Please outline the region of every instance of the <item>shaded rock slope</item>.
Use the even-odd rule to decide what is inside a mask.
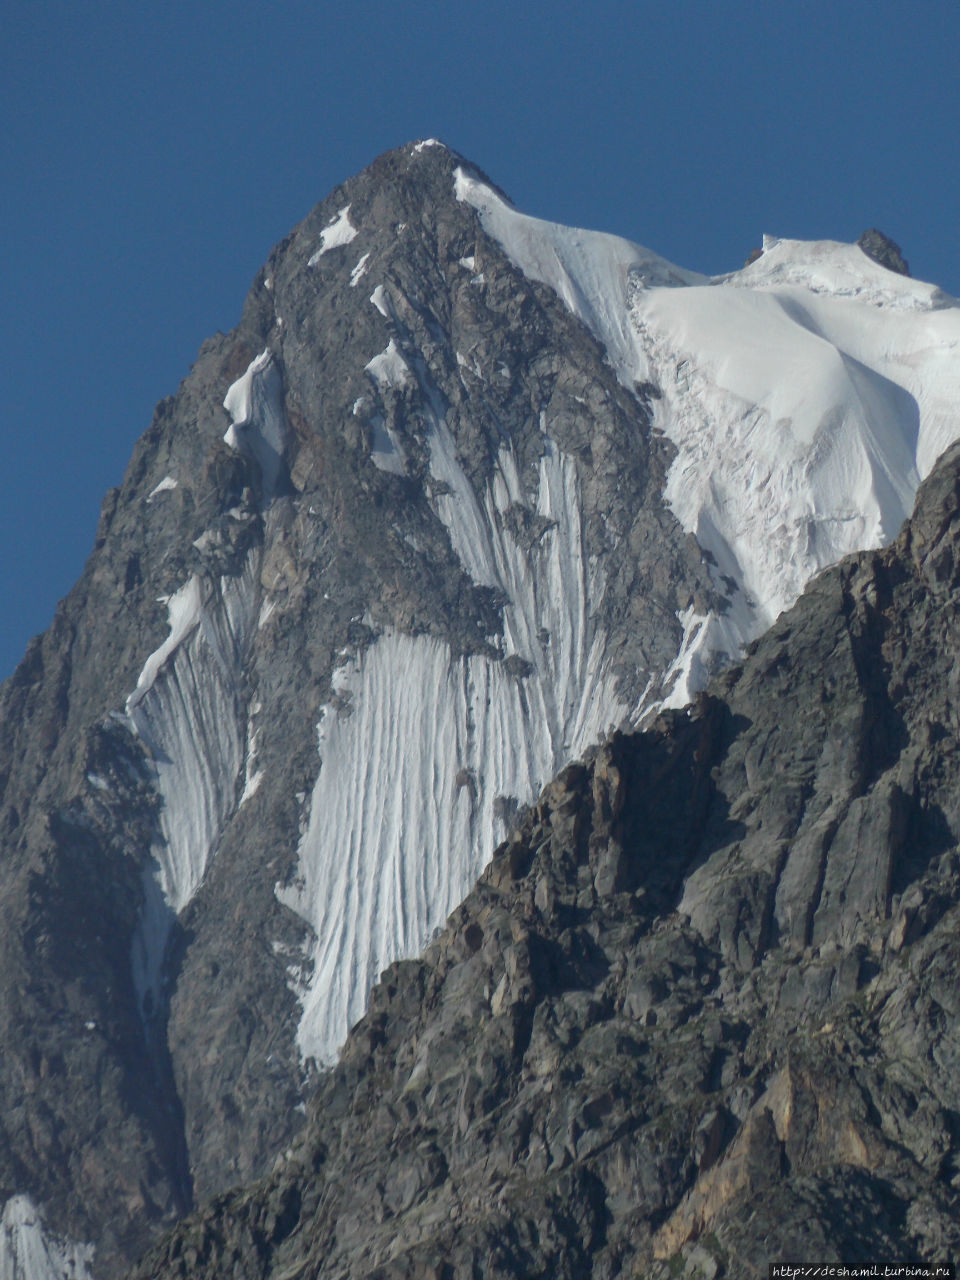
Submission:
[[[308,1126],[262,1182],[219,1198],[148,1255],[137,1276],[257,1280],[321,1276],[412,1277],[765,1276],[772,1261],[944,1263],[960,1257],[960,694],[960,448],[954,446],[921,490],[914,516],[889,550],[851,557],[816,581],[796,605],[687,711],[665,713],[647,733],[621,735],[561,773],[542,793],[423,957],[389,967],[311,1106]]]

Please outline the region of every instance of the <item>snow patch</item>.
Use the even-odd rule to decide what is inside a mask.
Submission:
[[[472,364],[463,356],[461,352],[457,351],[456,356],[457,364],[460,369],[467,369],[478,379],[482,380],[483,375],[478,361],[475,358]],[[461,380],[463,380],[462,373]]]
[[[662,678],[663,697],[645,708],[646,717],[662,709],[686,707],[706,684],[721,658],[727,661],[737,658],[743,643],[743,628],[738,619],[714,614],[699,614],[692,605],[677,615],[683,630],[680,650]]]
[[[366,272],[370,257],[370,252],[367,252],[360,258],[351,271],[349,282],[349,287],[356,287],[362,277]]]
[[[369,424],[372,436],[370,459],[380,470],[399,475],[406,475],[406,455],[397,432],[391,427],[384,425],[381,418],[375,417]]]
[[[129,716],[153,687],[160,670],[190,632],[199,622],[202,604],[202,589],[200,576],[194,574],[186,584],[166,600],[168,615],[168,636],[160,646],[149,655],[142,669],[135,690],[126,699],[126,710]]]
[[[429,138],[415,143],[412,150],[417,154],[428,148],[438,147],[445,150],[447,148],[437,138]]]
[[[21,1193],[7,1200],[0,1216],[0,1280],[91,1280],[90,1267],[95,1251],[91,1244],[78,1244],[44,1230],[41,1214],[28,1196]]]
[[[324,254],[335,248],[344,246],[352,241],[358,233],[358,229],[351,224],[349,217],[350,204],[341,209],[335,217],[321,233],[320,242],[320,248],[308,259],[308,266],[314,266]]]
[[[260,466],[265,490],[269,494],[273,493],[282,465],[282,458],[286,437],[286,423],[283,401],[282,376],[271,351],[265,348],[250,364],[245,372],[227,391],[223,404],[232,421],[223,438],[229,447],[252,454]]]
[[[241,806],[256,793],[265,775],[263,770],[256,767],[256,758],[260,734],[258,730],[253,727],[253,715],[256,708],[251,708],[250,719],[248,723],[244,788],[239,802]]]
[[[154,497],[163,492],[172,490],[178,487],[178,481],[174,478],[166,475],[153,489],[147,497],[147,503],[151,502]]]
[[[376,308],[385,319],[392,319],[390,306],[384,289],[382,285],[377,285],[369,299],[370,303]]]
[[[241,806],[256,793],[265,775],[264,769],[256,769],[252,774],[248,771],[243,792],[240,801]]]
[[[380,388],[391,387],[399,389],[413,382],[408,364],[396,344],[395,340],[391,338],[386,349],[367,363],[365,369]]]

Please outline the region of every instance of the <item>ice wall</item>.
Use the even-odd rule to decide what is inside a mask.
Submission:
[[[442,639],[386,633],[336,672],[337,706],[326,707],[318,731],[321,767],[311,796],[307,829],[300,843],[297,881],[278,890],[278,897],[312,926],[313,943],[293,978],[304,1009],[297,1037],[303,1056],[329,1063],[365,1004],[368,991],[386,964],[419,951],[477,879],[517,802],[528,803],[566,760],[577,755],[629,715],[604,667],[605,637],[592,618],[603,591],[602,574],[585,556],[575,463],[544,436],[537,492],[525,497],[512,451],[502,449],[493,478],[479,500],[458,462],[450,433],[438,419],[430,436],[431,471],[447,488],[434,502],[466,570],[476,582],[497,588],[506,597],[501,658],[456,655]],[[530,505],[549,524],[539,541],[523,548],[505,519],[512,505]]]
[[[90,1266],[95,1249],[90,1244],[77,1244],[45,1232],[40,1214],[28,1196],[21,1194],[7,1200],[0,1216],[0,1280],[91,1280]]]
[[[246,696],[242,677],[247,640],[256,623],[257,552],[250,552],[239,576],[214,579],[194,575],[168,602],[169,637],[146,660],[135,690],[126,702],[127,719],[147,750],[161,803],[159,814],[160,837],[152,848],[154,866],[144,873],[145,904],[133,943],[133,972],[145,1013],[157,1007],[162,959],[173,918],[194,897],[226,819],[237,804],[237,779],[243,774],[247,736]]]

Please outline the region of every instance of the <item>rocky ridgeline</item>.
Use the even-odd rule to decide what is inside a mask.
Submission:
[[[550,783],[422,958],[389,967],[311,1106],[308,1124],[265,1180],[216,1199],[147,1255],[136,1274],[144,1279],[290,1280],[316,1276],[457,1280],[461,1277],[764,1277],[772,1261],[944,1262],[960,1256],[960,750],[960,449],[953,448],[921,490],[914,518],[889,550],[856,556],[830,571],[687,712],[665,714],[647,734],[616,737]]]

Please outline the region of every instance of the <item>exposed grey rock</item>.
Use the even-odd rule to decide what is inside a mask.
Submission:
[[[857,242],[866,255],[890,270],[906,276],[910,276],[909,263],[903,258],[900,246],[875,227],[863,232]]]

